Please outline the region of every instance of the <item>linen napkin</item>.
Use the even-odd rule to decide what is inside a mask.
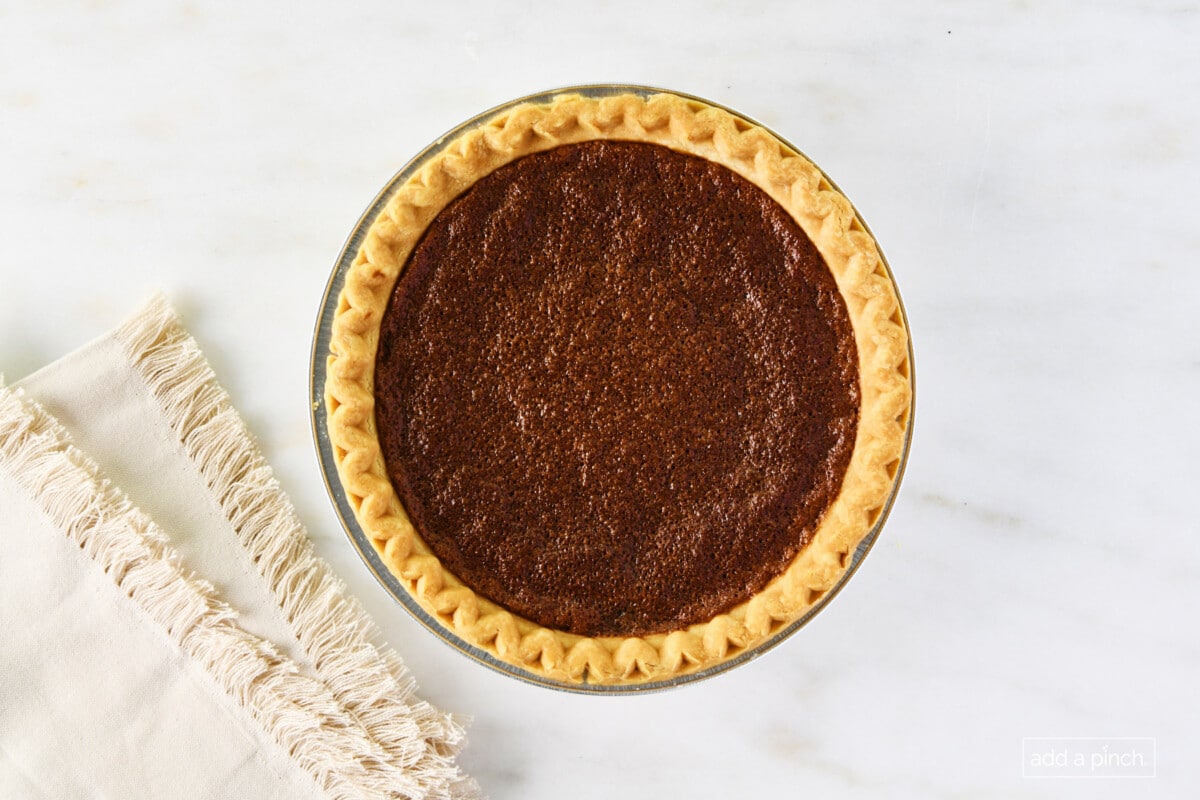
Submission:
[[[0,380],[0,581],[0,796],[39,798],[467,798],[479,791],[454,763],[465,736],[458,721],[420,699],[401,659],[380,643],[377,629],[310,545],[305,530],[199,348],[164,298],[156,297],[119,328],[9,388]]]

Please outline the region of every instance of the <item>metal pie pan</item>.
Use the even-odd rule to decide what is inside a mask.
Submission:
[[[565,87],[522,97],[487,110],[456,126],[423,149],[386,183],[358,220],[340,252],[321,299],[310,358],[310,391],[312,432],[323,479],[335,511],[355,550],[384,589],[422,625],[457,651],[494,670],[527,683],[573,693],[590,694],[636,694],[662,690],[702,681],[754,660],[790,637],[822,611],[851,579],[880,535],[898,493],[910,450],[915,394],[910,402],[909,417],[899,467],[883,509],[867,536],[860,542],[838,582],[804,615],[776,631],[763,642],[709,668],[664,679],[625,684],[601,684],[559,681],[499,659],[487,651],[468,642],[427,612],[388,569],[359,523],[340,480],[328,431],[324,390],[331,339],[332,323],[347,273],[365,238],[365,233],[395,192],[449,142],[505,111],[525,103],[547,103],[560,94],[573,93],[596,99],[630,93],[644,97],[666,92],[724,110],[768,132],[796,153],[803,153],[762,123],[719,103],[687,93],[640,85],[614,84],[595,84]],[[908,338],[909,381],[915,388],[911,334]],[[907,334],[909,324],[901,300],[900,308]],[[881,251],[882,262],[890,278],[892,273]],[[836,184],[821,170],[822,175],[836,189]]]

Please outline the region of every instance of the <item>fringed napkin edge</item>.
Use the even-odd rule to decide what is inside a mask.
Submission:
[[[239,628],[235,611],[217,597],[212,585],[185,570],[164,533],[115,486],[105,478],[91,458],[74,446],[64,428],[18,388],[0,387],[0,467],[30,496],[52,524],[113,579],[115,584],[269,734],[330,797],[341,799],[389,797],[420,792],[410,775],[390,764],[387,755],[343,708],[325,685],[304,675],[271,644]]]

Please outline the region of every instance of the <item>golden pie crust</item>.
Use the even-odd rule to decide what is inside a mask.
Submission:
[[[854,552],[884,511],[901,467],[912,399],[907,335],[896,290],[874,242],[847,199],[830,184],[817,167],[764,130],[724,110],[687,98],[662,92],[645,98],[631,93],[598,99],[565,93],[544,104],[525,104],[502,112],[451,141],[395,192],[372,225],[348,273],[335,312],[325,388],[328,427],[339,477],[360,524],[389,570],[429,615],[466,642],[517,668],[555,682],[602,684],[653,683],[713,667],[759,645],[809,611],[844,576]],[[649,142],[714,161],[750,180],[789,212],[822,254],[846,303],[859,355],[861,406],[855,446],[840,491],[809,542],[785,571],[749,600],[707,621],[681,630],[642,637],[585,637],[543,627],[512,613],[476,593],[444,568],[415,531],[388,477],[375,428],[374,368],[381,321],[400,273],[423,232],[442,209],[480,178],[517,158],[564,144],[599,139]]]

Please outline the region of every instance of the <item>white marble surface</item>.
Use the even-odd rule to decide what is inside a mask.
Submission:
[[[433,701],[475,717],[466,765],[495,798],[608,797],[1195,797],[1200,790],[1200,636],[1200,529],[1194,507],[1200,385],[1200,226],[1200,106],[1200,10],[1189,2],[1093,3],[948,4],[593,3],[576,10],[481,3],[365,2],[323,7],[294,3],[0,3],[0,367],[11,381],[109,328],[158,287],[178,305],[258,437],[325,555],[372,610]],[[855,201],[884,246],[904,294],[916,340],[918,391],[915,444],[903,491],[881,542],[845,592],[809,627],[765,658],[709,682],[645,698],[582,698],[524,685],[467,661],[420,628],[374,584],[336,524],[318,472],[307,421],[308,346],[322,290],[344,237],[377,190],[418,148],[464,118],[508,98],[559,85],[608,80],[656,84],[713,98],[761,119],[806,150]],[[1156,737],[1157,778],[1040,781],[1022,777],[1022,737]]]

